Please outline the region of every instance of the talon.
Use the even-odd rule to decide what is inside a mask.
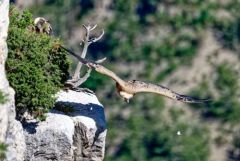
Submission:
[[[88,63],[85,65],[89,68],[92,68],[92,65],[89,63]]]
[[[87,63],[86,66],[90,68],[95,68],[96,66],[96,64],[92,63]]]
[[[127,103],[129,103],[129,99],[125,98],[124,97],[124,101]]]

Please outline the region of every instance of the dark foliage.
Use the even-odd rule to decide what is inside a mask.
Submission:
[[[68,70],[69,64],[67,60],[66,53],[62,49],[58,48],[59,40],[43,33],[36,33],[34,30],[32,15],[27,11],[21,13],[15,8],[11,8],[10,13],[10,23],[8,40],[7,40],[9,51],[8,58],[6,65],[7,76],[11,86],[15,89],[16,93],[15,97],[16,99],[16,109],[19,114],[22,109],[26,109],[31,112],[36,116],[42,116],[46,112],[53,107],[55,100],[54,94],[61,88],[68,77]]]

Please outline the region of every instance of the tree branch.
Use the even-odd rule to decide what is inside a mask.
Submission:
[[[98,41],[102,38],[104,34],[104,29],[102,32],[100,35],[101,36],[90,38],[91,31],[93,31],[97,26],[97,24],[93,26],[92,27],[89,23],[86,27],[86,25],[83,25],[83,26],[86,31],[86,35],[85,37],[80,44],[80,46],[83,42],[84,46],[82,52],[80,55],[80,57],[84,59],[86,56],[88,47],[93,43]],[[73,85],[75,87],[79,86],[81,84],[87,80],[87,79],[90,75],[91,70],[88,70],[88,71],[84,76],[83,78],[80,77],[80,73],[82,66],[83,63],[81,61],[78,63],[73,76],[71,80],[68,80],[68,83]],[[67,49],[63,47],[65,50]],[[68,48],[67,50],[69,50]]]
[[[93,69],[89,68],[85,75],[79,79],[76,80],[76,82],[71,81],[67,81],[66,84],[70,84],[75,87],[78,87],[79,86],[87,80],[90,76],[92,70]]]

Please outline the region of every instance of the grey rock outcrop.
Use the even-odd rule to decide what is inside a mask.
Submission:
[[[23,132],[23,128],[21,123],[18,121],[14,119],[16,117],[14,116],[15,117],[9,120],[8,128],[7,132],[6,143],[8,145],[8,149],[6,153],[6,161],[23,161],[24,157],[25,149],[26,151],[25,138]],[[10,113],[9,115],[11,115]]]
[[[36,122],[29,122],[26,126],[24,134],[25,133],[27,149],[25,155],[25,160],[30,161],[34,161],[55,160],[59,160],[68,161],[72,160],[73,152],[73,148],[72,144],[73,144],[74,124],[72,120],[67,116],[60,112],[57,112],[53,111],[52,113],[48,113],[46,121],[40,122],[39,124]]]
[[[25,132],[24,132],[26,141],[27,149],[25,160],[38,161],[52,160],[57,161],[102,161],[104,157],[106,131],[106,125],[104,111],[103,106],[100,104],[95,95],[87,93],[68,90],[70,91],[60,91],[57,96],[58,97],[57,102],[56,108],[47,114],[46,120],[38,124],[35,122],[30,122],[24,125]]]
[[[6,41],[9,22],[8,12],[9,10],[9,0],[0,0],[0,12],[1,10],[0,19],[0,91],[4,93],[6,101],[4,104],[0,104],[0,143],[3,143],[7,145],[6,157],[5,161],[22,161],[24,156],[25,146],[23,131],[21,124],[16,120],[15,119],[16,112],[15,111],[14,90],[10,87],[6,77],[5,68],[5,63],[7,56],[8,50]]]

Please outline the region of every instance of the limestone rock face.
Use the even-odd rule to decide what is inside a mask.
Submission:
[[[24,125],[25,132],[24,132],[26,140],[27,149],[25,155],[25,160],[30,161],[37,161],[54,160],[58,161],[62,160],[67,161],[71,161],[73,154],[73,145],[72,147],[73,142],[74,126],[73,122],[71,118],[60,112],[52,111],[52,113],[48,113],[46,121],[38,123],[36,122],[30,122]]]
[[[40,123],[30,122],[24,125],[25,133],[24,131],[27,147],[27,151],[25,156],[25,160],[38,161],[56,160],[57,161],[102,161],[104,157],[105,145],[106,129],[106,125],[104,111],[103,106],[100,104],[95,95],[88,93],[69,90],[70,91],[60,91],[57,95],[58,98],[56,108],[47,114],[47,120]]]
[[[23,161],[24,157],[25,149],[26,151],[25,138],[23,132],[22,124],[18,121],[14,119],[12,119],[9,121],[7,133],[6,142],[8,146],[8,149],[6,153],[6,161]]]
[[[3,143],[7,145],[6,157],[5,161],[22,161],[24,156],[25,147],[25,143],[24,139],[23,130],[21,125],[15,118],[16,113],[15,112],[14,90],[10,87],[6,77],[5,70],[5,63],[7,56],[8,50],[6,41],[9,22],[8,12],[9,10],[9,0],[0,0],[0,12],[1,10],[0,19],[0,91],[4,93],[6,101],[5,103],[1,104],[0,105],[0,143]]]

